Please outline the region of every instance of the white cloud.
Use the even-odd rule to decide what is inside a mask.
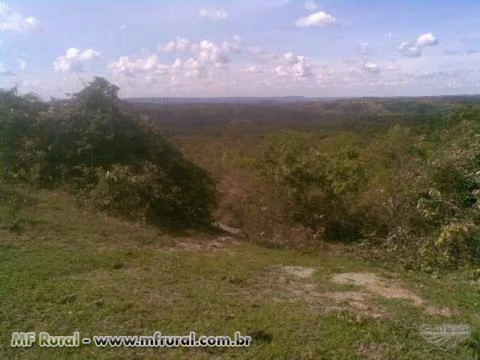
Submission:
[[[166,44],[163,46],[159,46],[160,49],[166,52],[186,52],[191,51],[191,46],[192,44],[186,39],[179,37],[178,37],[174,40],[170,41]]]
[[[201,83],[206,84],[214,79],[211,75],[215,74],[215,80],[220,81],[218,77],[223,73],[233,73],[226,66],[234,55],[242,53],[250,54],[239,36],[235,36],[232,41],[216,42],[209,40],[204,40],[197,42],[193,42],[187,39],[179,37],[162,45],[158,45],[157,49],[162,52],[174,53],[180,55],[169,65],[159,64],[157,55],[148,54],[133,58],[126,56],[122,56],[107,67],[115,75],[123,75],[118,79],[135,79],[140,75],[147,85],[166,83],[165,81],[159,81],[159,76],[164,75],[170,77],[168,84],[176,89],[184,89],[189,86],[197,86],[201,89]],[[231,81],[228,79],[224,79],[226,82]]]
[[[229,42],[227,41],[222,43],[222,46],[223,50],[229,53],[234,53],[238,54],[243,52],[245,47],[240,37],[236,36],[235,35],[234,42]]]
[[[323,11],[320,11],[309,15],[305,17],[300,18],[296,21],[296,25],[300,27],[322,26],[326,26],[336,24],[337,20],[332,15],[328,14]]]
[[[417,57],[421,56],[422,52],[423,49],[417,46],[413,43],[411,42],[405,41],[403,42],[402,42],[398,48],[398,51],[405,56],[410,57]]]
[[[280,66],[276,66],[273,72],[276,76],[285,76],[290,75],[297,78],[305,78],[309,77],[313,75],[312,67],[308,60],[305,56],[298,56],[291,52],[283,54],[280,58],[282,65]]]
[[[101,54],[98,52],[92,49],[88,49],[82,52],[78,51],[75,52],[78,57],[79,60],[84,60],[101,59]]]
[[[240,38],[236,36],[233,42],[225,42],[217,44],[209,40],[203,40],[197,43],[190,42],[189,40],[179,37],[162,46],[159,46],[160,49],[166,52],[191,53],[195,56],[197,60],[203,63],[209,63],[219,65],[223,65],[230,62],[230,54],[240,53],[245,50]]]
[[[422,47],[429,46],[433,46],[438,44],[438,40],[434,37],[432,33],[426,33],[419,36],[416,41],[416,45]]]
[[[296,56],[291,52],[287,53],[286,52],[283,56],[283,60],[286,64],[291,65],[295,64],[297,61],[297,56]]]
[[[382,70],[387,71],[399,71],[400,69],[400,67],[396,64],[391,64],[387,66],[382,69]]]
[[[229,49],[224,46],[219,46],[212,42],[208,40],[202,40],[196,49],[197,56],[200,61],[207,63],[212,63],[225,64],[230,61],[228,54],[229,54]]]
[[[398,51],[405,56],[410,57],[420,57],[423,51],[426,47],[438,45],[438,40],[434,37],[432,33],[427,33],[419,35],[415,42],[410,41],[406,41],[402,42],[398,48]]]
[[[206,70],[200,62],[194,59],[190,58],[185,61],[183,65],[183,69],[185,70],[184,75],[187,78],[201,78],[206,76],[207,72]]]
[[[363,63],[363,67],[364,71],[365,71],[372,74],[379,74],[380,72],[380,68],[377,64],[369,62],[368,62],[364,64]]]
[[[156,54],[131,59],[127,56],[123,56],[108,66],[108,69],[114,73],[130,77],[135,77],[138,75],[143,74],[149,83],[155,83],[157,75],[171,75],[171,82],[178,83],[181,77],[186,78],[201,78],[207,76],[207,70],[200,61],[190,58],[184,61],[178,58],[170,65],[166,65],[159,62]]]
[[[317,10],[319,7],[319,5],[312,0],[309,0],[304,3],[305,10]]]
[[[26,71],[27,69],[27,65],[25,61],[21,59],[19,59],[17,60],[18,66],[20,71]]]
[[[114,72],[128,76],[134,76],[139,73],[144,72],[161,73],[166,71],[167,66],[159,63],[158,60],[157,55],[153,54],[143,58],[130,59],[128,56],[122,56],[116,61],[109,65],[108,68]]]
[[[252,74],[256,74],[263,73],[263,70],[259,68],[256,66],[250,66],[246,68],[240,70],[240,72],[248,73]]]
[[[293,72],[294,76],[299,77],[309,77],[313,75],[313,72],[310,64],[305,56],[299,56],[297,57],[297,61],[293,66]]]
[[[313,86],[316,80],[312,65],[307,57],[290,52],[280,53],[271,52],[257,46],[243,43],[242,38],[236,37],[231,41],[216,42],[209,40],[204,40],[196,42],[179,37],[171,41],[158,46],[158,51],[178,54],[177,58],[168,65],[158,63],[161,53],[154,55],[149,53],[134,57],[122,56],[108,66],[110,73],[118,84],[129,89],[125,91],[140,91],[141,93],[168,94],[178,96],[188,96],[185,94],[206,94],[220,96],[240,88],[245,91],[250,88],[254,91],[261,91],[269,83],[279,93],[292,84],[299,84],[291,86]],[[243,54],[237,58],[236,54]]]
[[[203,9],[198,13],[199,17],[204,18],[211,20],[223,20],[228,18],[229,16],[228,12],[223,9],[211,10]]]
[[[76,48],[69,48],[64,56],[59,56],[53,63],[55,71],[62,72],[83,72],[83,63],[87,61],[93,60],[97,60],[102,58],[100,53],[92,49],[87,49],[83,51]]]
[[[252,55],[257,59],[264,61],[270,61],[277,60],[279,59],[279,55],[275,53],[268,51],[266,51],[257,46],[247,46],[246,45],[245,50],[248,54]]]
[[[0,32],[9,32],[7,31],[16,32],[22,32],[34,30],[38,27],[38,23],[37,19],[31,16],[25,17],[18,13],[11,10],[7,4],[0,2]]]
[[[287,76],[288,74],[288,72],[283,68],[285,67],[279,66],[275,68],[274,71],[273,71],[275,75],[280,77]]]

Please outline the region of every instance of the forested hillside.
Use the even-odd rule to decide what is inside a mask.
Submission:
[[[55,100],[45,103],[33,95],[18,95],[15,89],[0,93],[2,184],[22,183],[37,187],[63,188],[92,202],[100,210],[132,220],[179,228],[210,225],[216,220],[243,230],[251,240],[269,246],[315,246],[325,241],[361,244],[371,252],[400,259],[405,266],[425,269],[452,268],[480,261],[480,110],[475,103],[466,106],[458,99],[364,99],[255,105],[235,104],[188,105],[129,104],[118,99],[118,88],[98,77],[84,89],[67,100]]]
[[[359,99],[322,101],[310,103],[181,105],[135,104],[136,110],[156,121],[169,137],[181,147],[186,155],[214,175],[220,195],[220,204],[215,216],[225,222],[244,229],[252,239],[269,246],[308,246],[322,240],[358,243],[373,251],[401,260],[405,266],[426,269],[455,267],[480,260],[478,193],[480,183],[478,155],[479,105],[475,97],[447,97],[441,98]]]

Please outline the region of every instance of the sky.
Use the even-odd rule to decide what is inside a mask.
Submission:
[[[118,0],[114,1],[92,0],[13,0],[6,2],[0,2],[0,88],[18,87],[21,92],[34,92],[45,98],[66,96],[79,90],[95,76],[102,76],[120,87],[120,97],[188,97],[271,96],[348,97],[365,96],[414,96],[480,93],[480,1],[472,0],[307,0],[222,0]]]

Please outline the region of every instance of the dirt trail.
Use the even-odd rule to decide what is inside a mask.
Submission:
[[[335,301],[335,305],[327,310],[336,310],[349,309],[364,316],[376,318],[384,317],[390,315],[386,308],[374,304],[371,300],[377,297],[392,299],[406,300],[413,306],[421,308],[428,314],[448,317],[454,314],[453,310],[446,308],[440,308],[430,305],[422,298],[402,285],[396,280],[384,278],[374,273],[364,272],[359,272],[341,273],[333,275],[329,280],[333,283],[341,285],[351,285],[358,288],[345,291],[333,291],[321,292],[316,289],[314,283],[310,281],[315,271],[313,267],[291,266],[283,266],[282,272],[291,278],[281,285],[289,296],[297,299],[295,300],[310,302],[315,301],[319,302],[323,299],[327,298]],[[279,279],[284,279],[281,275]]]

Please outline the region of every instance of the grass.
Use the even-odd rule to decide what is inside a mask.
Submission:
[[[173,237],[154,228],[137,225],[99,214],[62,192],[41,191],[28,195],[36,201],[26,202],[17,215],[22,221],[22,229],[0,228],[0,359],[195,359],[473,359],[473,352],[461,344],[446,352],[425,341],[417,330],[421,324],[468,324],[473,328],[479,328],[480,284],[470,279],[471,270],[433,277],[427,274],[400,271],[396,264],[369,263],[358,260],[352,255],[336,251],[309,253],[290,250],[266,249],[247,242],[218,242],[207,235],[193,234]],[[236,330],[245,334],[262,332],[270,336],[256,338],[251,348],[233,349],[208,348],[184,349],[96,348],[92,346],[50,349],[35,346],[27,349],[11,348],[10,341],[11,331],[46,331],[58,335],[68,335],[78,330],[82,336],[105,335],[148,335],[156,331],[173,335],[187,334],[191,331],[208,335],[232,335]],[[374,272],[388,279],[394,278],[429,303],[456,310],[452,317],[433,316],[404,300],[371,298],[371,306],[381,306],[388,310],[388,316],[376,320],[348,307],[327,311],[339,305],[333,299],[310,296],[334,291],[359,290],[356,286],[334,284],[329,279],[334,273],[353,272]],[[316,271],[310,279],[298,279],[282,272],[282,265],[313,267]],[[212,247],[203,246],[213,242],[218,245]]]

